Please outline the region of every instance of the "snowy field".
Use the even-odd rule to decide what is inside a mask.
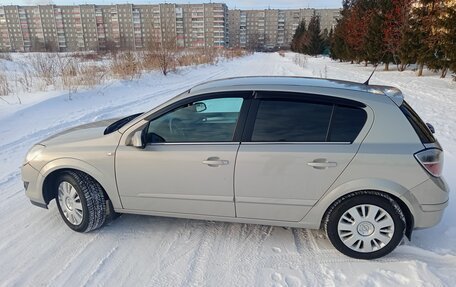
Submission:
[[[371,67],[334,62],[326,58],[310,58],[296,66],[293,54],[287,54],[285,58],[275,54],[257,54],[211,66],[183,69],[166,77],[156,73],[145,74],[137,81],[114,81],[91,90],[79,91],[69,99],[66,91],[41,92],[21,96],[22,104],[15,104],[15,96],[5,97],[11,104],[0,101],[0,286],[95,286],[99,285],[114,286],[454,286],[456,282],[456,206],[453,197],[441,223],[433,228],[414,232],[412,241],[404,243],[388,256],[374,261],[360,261],[343,256],[333,248],[322,233],[318,231],[254,225],[224,223],[130,215],[124,215],[103,229],[86,234],[75,233],[64,224],[53,201],[49,210],[33,207],[24,194],[19,168],[26,152],[33,144],[53,134],[76,125],[148,110],[194,85],[211,79],[247,75],[283,75],[324,77],[364,82],[372,71]],[[429,72],[426,77],[418,78],[411,72],[385,72],[379,69],[372,79],[370,84],[388,84],[400,88],[409,102],[425,120],[435,126],[437,136],[445,148],[445,177],[454,192],[456,187],[456,84],[448,79],[442,80]],[[0,69],[6,63],[0,59]]]

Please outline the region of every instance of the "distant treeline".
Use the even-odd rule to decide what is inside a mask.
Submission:
[[[439,73],[443,79],[450,70],[456,74],[456,1],[450,0],[343,0],[343,8],[335,29],[326,34],[320,32],[318,15],[312,18],[307,29],[304,21],[298,28],[293,40],[292,49],[297,52],[313,55],[322,53],[325,47],[329,48],[331,58],[344,61],[377,65],[381,63],[385,64],[385,70],[389,69],[390,64],[396,65],[399,71],[404,71],[410,64],[416,64],[418,69],[418,76],[422,75],[424,66]]]

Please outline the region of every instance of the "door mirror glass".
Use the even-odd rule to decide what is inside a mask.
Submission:
[[[205,103],[201,102],[197,102],[193,104],[194,107],[196,112],[201,113],[199,112],[203,112],[207,110],[207,107]]]
[[[140,131],[136,131],[133,136],[131,140],[131,145],[138,148],[144,148],[145,144],[144,146],[145,141],[143,139],[143,132],[142,130]]]

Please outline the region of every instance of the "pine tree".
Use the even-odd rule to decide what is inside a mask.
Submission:
[[[320,22],[320,16],[316,14],[315,10],[310,20],[307,33],[308,33],[308,38],[309,40],[306,46],[307,47],[306,52],[310,55],[318,55],[322,53],[324,48],[324,45],[321,33]]]
[[[291,43],[291,50],[295,52],[301,53],[302,49],[302,42],[303,38],[306,33],[306,23],[304,18],[300,23],[296,30]]]
[[[366,5],[365,1],[356,1],[353,5],[350,11],[347,15],[346,24],[345,22],[346,27],[344,30],[344,38],[347,44],[349,53],[350,60],[358,62],[365,61],[367,66],[367,59],[366,44],[367,34],[369,30],[369,24],[373,15],[373,11]]]
[[[343,19],[339,20],[338,20],[333,33],[330,39],[330,57],[335,60],[335,59],[339,59],[341,61],[347,61],[351,59],[348,55],[347,50],[348,50],[344,37],[344,24]]]
[[[411,64],[415,64],[417,62],[418,54],[419,49],[422,42],[423,35],[417,27],[418,23],[416,19],[409,16],[408,23],[409,23],[403,32],[402,38],[397,51],[398,58],[400,59],[400,64],[398,70],[401,71],[405,70],[406,66]]]
[[[417,51],[418,76],[422,76],[424,66],[426,65],[432,69],[438,70],[438,60],[436,52],[439,48],[439,39],[434,35],[434,31],[437,31],[436,22],[436,13],[437,3],[441,0],[420,0],[416,8],[412,12],[414,20],[414,32],[419,44]]]
[[[365,40],[365,44],[366,60],[375,65],[379,64],[380,62],[384,61],[385,52],[382,34],[382,26],[383,22],[382,17],[378,13],[374,13],[368,26],[368,31]]]
[[[454,55],[456,47],[454,39],[456,38],[455,34],[454,19],[451,22],[451,17],[453,16],[456,6],[450,6],[449,1],[437,1],[434,5],[433,10],[434,22],[434,26],[432,30],[432,39],[430,44],[434,51],[434,59],[427,64],[431,69],[440,70],[440,74],[441,78],[445,78],[450,67],[454,65],[455,60]]]
[[[351,0],[343,0],[342,3],[343,8],[341,11],[341,18],[337,19],[337,22],[331,37],[330,38],[330,57],[333,59],[337,59],[341,61],[348,61],[353,59],[350,56],[350,50],[348,46],[346,41],[347,29],[347,19],[350,13],[353,4]]]
[[[453,75],[453,80],[456,81],[456,9],[456,5],[452,5],[454,6],[447,7],[445,13],[446,11],[447,16],[443,26],[445,30],[445,39],[444,48],[447,54],[449,61],[449,68],[455,75]]]
[[[412,0],[388,0],[385,4],[383,31],[383,39],[385,51],[387,56],[390,56],[390,60],[397,65],[399,71],[403,71],[408,63],[407,61],[408,55],[400,52],[403,50],[403,45],[408,44],[404,39],[407,35],[409,28],[409,19],[411,4]],[[385,69],[387,69],[387,62],[385,65]]]

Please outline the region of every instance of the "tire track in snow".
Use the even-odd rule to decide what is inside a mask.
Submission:
[[[73,265],[79,261],[82,256],[81,255],[85,253],[88,246],[92,244],[100,235],[101,234],[94,234],[88,241],[84,242],[84,244],[75,252],[71,254],[69,258],[67,258],[67,260],[64,266],[59,269],[49,280],[47,284],[49,285],[56,286],[60,286],[61,284],[60,277],[67,276],[68,276],[67,272],[66,271]]]
[[[225,275],[228,276],[229,283],[219,281],[220,285],[237,286],[245,286],[249,285],[249,282],[254,282],[257,271],[257,267],[261,258],[260,255],[264,247],[264,243],[271,235],[275,227],[271,226],[244,224],[236,224],[234,230],[231,234],[237,240],[231,240],[229,245],[223,248],[219,247],[216,253],[222,253],[222,251],[232,255],[228,257],[230,261],[229,265],[233,266],[233,274],[229,273]],[[232,223],[227,223],[228,228]],[[237,239],[235,231],[238,233]],[[226,242],[225,238],[222,242]]]
[[[160,241],[156,249],[154,254],[157,255],[158,265],[156,269],[152,269],[152,273],[157,275],[152,278],[152,285],[163,286],[173,282],[168,282],[167,278],[159,276],[164,273],[168,273],[173,267],[181,261],[185,261],[187,257],[195,247],[192,244],[192,239],[194,231],[199,231],[199,229],[194,230],[191,220],[181,219],[171,219],[173,222],[165,234]],[[176,230],[175,225],[178,225]]]
[[[115,246],[103,257],[100,259],[98,259],[99,261],[95,268],[81,285],[82,286],[91,286],[98,285],[100,284],[95,284],[96,280],[96,279],[95,275],[99,274],[105,265],[106,261],[108,261],[117,250],[119,246]]]
[[[218,238],[221,231],[220,225],[210,226],[213,228],[204,228],[203,234],[194,253],[192,254],[192,258],[184,280],[183,281],[181,287],[192,286],[203,286],[205,282],[207,265],[209,256],[217,238]]]

